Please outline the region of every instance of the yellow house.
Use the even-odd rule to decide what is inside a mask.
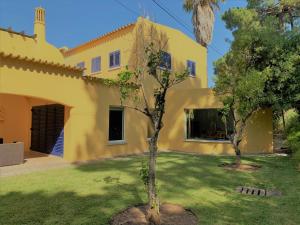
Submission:
[[[235,154],[228,139],[231,129],[230,122],[224,124],[217,109],[223,107],[207,85],[207,50],[179,31],[150,21],[139,17],[136,22],[125,26],[71,49],[64,48],[58,49],[46,41],[45,22],[45,9],[37,8],[35,12],[34,35],[30,36],[7,29],[0,29],[0,138],[4,143],[17,142],[23,142],[25,151],[33,150],[62,156],[69,161],[77,161],[141,153],[147,151],[148,138],[151,132],[147,118],[133,109],[121,107],[118,89],[103,85],[102,78],[108,78],[112,79],[127,66],[132,69],[143,62],[142,54],[144,45],[150,41],[159,42],[166,39],[164,47],[165,55],[171,69],[175,71],[188,67],[190,74],[189,78],[179,85],[171,89],[168,93],[164,126],[159,139],[159,149],[192,152],[203,154]],[[269,153],[273,151],[272,132],[272,111],[263,109],[249,120],[241,146],[243,154],[254,153]],[[148,90],[149,96],[153,82],[149,80]]]

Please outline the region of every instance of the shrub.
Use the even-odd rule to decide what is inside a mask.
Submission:
[[[296,130],[300,131],[300,119],[298,114],[295,110],[291,109],[292,110],[288,110],[285,114],[286,126],[286,130],[288,134],[295,131]]]
[[[287,134],[287,142],[290,149],[295,159],[300,161],[300,118],[298,114],[294,112],[288,117],[287,122],[286,130]]]
[[[289,133],[288,134],[287,138],[289,147],[293,153],[299,152],[298,151],[300,148],[300,126],[298,131],[293,131]]]

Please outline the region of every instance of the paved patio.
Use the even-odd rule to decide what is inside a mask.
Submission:
[[[63,160],[62,158],[55,156],[32,151],[26,151],[24,157],[25,159],[23,164],[17,165],[0,167],[0,177],[3,177],[12,176],[30,173],[32,172],[43,171],[51,169],[62,168],[71,166],[73,165]]]

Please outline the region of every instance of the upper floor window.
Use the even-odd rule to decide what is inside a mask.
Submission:
[[[99,72],[101,69],[101,57],[99,56],[100,57],[96,57],[92,59],[91,64],[91,71],[92,73]]]
[[[83,69],[85,68],[85,62],[79,62],[81,63],[77,63],[76,67]]]
[[[170,71],[171,67],[171,55],[168,53],[163,51],[162,53],[160,67],[164,69],[169,69]]]
[[[79,62],[81,63],[77,63],[76,67],[81,69],[85,69],[85,62]],[[85,73],[84,71],[82,75],[83,75],[84,77]]]
[[[117,51],[111,52],[109,55],[109,66],[110,68],[119,67],[120,65],[120,52],[119,50]]]
[[[189,75],[192,76],[196,76],[196,73],[195,62],[190,60],[187,60],[187,68],[189,72]]]

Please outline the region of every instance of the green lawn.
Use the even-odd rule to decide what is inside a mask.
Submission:
[[[226,171],[216,165],[224,162],[228,162],[233,159],[229,157],[199,156],[174,153],[160,153],[158,160],[159,193],[162,202],[168,202],[177,203],[193,210],[200,220],[200,224],[227,225],[237,224],[252,225],[256,224],[263,225],[275,224],[286,225],[300,225],[300,172],[296,171],[294,162],[286,157],[250,157],[244,158],[244,162],[256,163],[263,166],[261,170],[254,173]],[[13,177],[1,178],[0,185],[0,224],[7,225],[43,224],[54,225],[85,224],[89,225],[96,224],[107,224],[110,217],[117,212],[129,206],[146,201],[146,196],[138,174],[143,157],[132,157],[121,159],[101,161],[97,163],[70,168],[52,170]],[[283,192],[283,197],[258,197],[242,195],[235,192],[235,188],[240,185],[246,185],[265,188],[275,188]]]

